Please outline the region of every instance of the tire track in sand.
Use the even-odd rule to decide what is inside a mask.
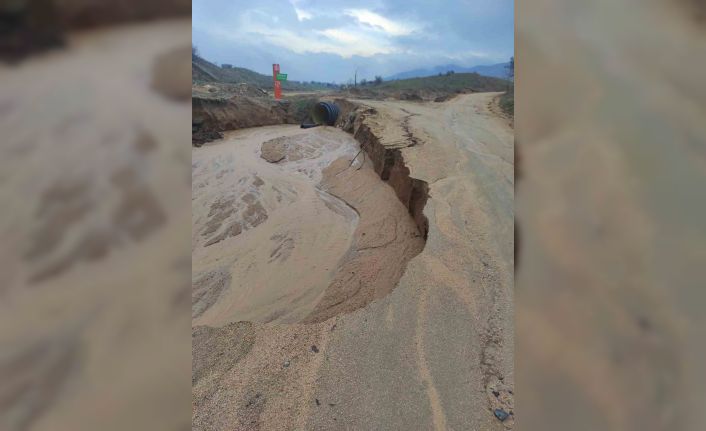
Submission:
[[[419,373],[425,386],[425,390],[429,399],[434,427],[438,431],[443,431],[447,429],[446,422],[446,417],[438,390],[435,386],[433,380],[427,361],[424,349],[424,336],[423,329],[428,326],[426,320],[426,309],[428,297],[428,287],[422,291],[417,306],[417,322],[414,339],[416,348],[417,358]]]

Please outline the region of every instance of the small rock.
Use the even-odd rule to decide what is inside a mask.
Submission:
[[[289,367],[290,363],[290,362],[291,361],[287,360],[283,363],[283,367]]]
[[[499,397],[500,394],[499,391],[492,391],[492,392],[495,397]]]
[[[504,410],[500,408],[494,410],[494,415],[501,421],[505,421],[509,416],[509,414]]]
[[[312,345],[311,348],[312,352],[317,353],[319,352],[319,350],[316,345]]]
[[[320,406],[321,404],[318,398],[316,398],[315,401],[317,406]]]

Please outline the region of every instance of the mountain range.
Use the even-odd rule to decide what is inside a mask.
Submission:
[[[385,81],[432,76],[440,74],[444,74],[450,71],[457,73],[476,73],[485,76],[508,79],[508,68],[509,62],[490,65],[482,65],[470,67],[464,67],[451,64],[447,65],[438,66],[431,68],[416,69],[395,74],[385,78]]]

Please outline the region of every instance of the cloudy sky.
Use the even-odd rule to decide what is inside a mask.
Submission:
[[[344,83],[352,78],[357,68],[359,78],[371,79],[376,75],[386,76],[413,69],[452,64],[462,66],[501,63],[513,56],[514,42],[513,0],[364,0],[360,1],[322,0],[193,0],[193,40],[203,58],[218,63],[228,63],[271,75],[272,63],[279,63],[283,73],[288,73],[290,80],[319,81]]]

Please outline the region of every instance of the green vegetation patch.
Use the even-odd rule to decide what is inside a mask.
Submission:
[[[466,90],[470,90],[478,92],[503,91],[507,90],[509,84],[507,80],[479,75],[476,73],[452,73],[444,75],[383,82],[375,87],[383,89],[391,89],[404,91],[423,90],[427,90],[441,92],[453,92]]]
[[[505,113],[510,116],[514,117],[514,86],[511,89],[500,96],[499,103],[500,107],[503,111]]]

